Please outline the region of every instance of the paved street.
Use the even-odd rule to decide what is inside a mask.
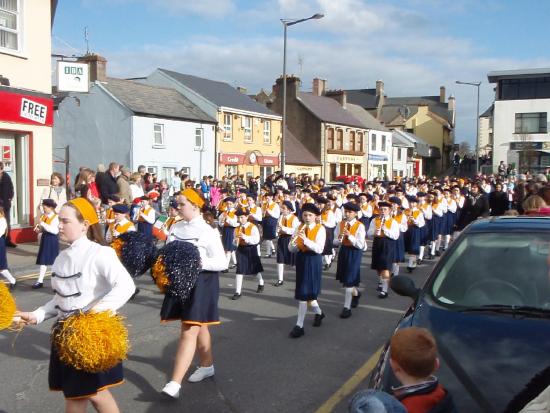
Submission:
[[[322,294],[319,301],[327,316],[321,328],[310,327],[314,316],[307,314],[305,336],[294,341],[287,336],[295,322],[297,306],[293,297],[294,275],[288,278],[283,287],[271,287],[276,272],[274,259],[264,259],[266,290],[262,295],[255,293],[256,283],[250,278],[245,280],[242,299],[231,301],[234,280],[231,273],[221,276],[220,309],[223,325],[210,329],[213,333],[216,377],[197,384],[184,383],[179,401],[171,403],[160,400],[158,392],[166,382],[171,369],[180,327],[177,323],[160,324],[158,316],[162,298],[147,274],[137,281],[142,291],[135,300],[125,306],[122,312],[127,318],[131,335],[131,354],[125,365],[126,384],[113,390],[123,412],[135,413],[173,411],[202,412],[301,412],[330,411],[331,403],[325,403],[339,390],[349,393],[350,385],[342,387],[371,357],[388,337],[410,300],[392,294],[384,301],[376,297],[376,279],[370,267],[370,252],[363,258],[363,298],[350,319],[342,320],[338,317],[343,301],[343,292],[334,278],[335,264],[324,276]],[[59,412],[62,407],[62,395],[48,391],[47,381],[50,321],[39,326],[27,328],[18,335],[13,332],[0,332],[0,363],[2,396],[0,400],[0,412]],[[51,295],[48,287],[38,291],[30,290],[31,280],[22,281],[15,294],[20,309],[31,310],[48,300]],[[423,282],[432,265],[422,265],[413,275],[418,284]],[[331,411],[345,412],[348,396]],[[364,379],[358,388],[365,385]]]

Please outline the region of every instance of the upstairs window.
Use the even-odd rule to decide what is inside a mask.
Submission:
[[[231,114],[224,114],[224,133],[223,140],[226,141],[231,141],[232,139],[232,118]]]
[[[543,133],[547,133],[547,112],[539,112],[537,113],[515,113],[515,133],[518,134]]]
[[[264,120],[263,130],[264,142],[264,143],[269,144],[271,143],[271,125],[270,120]]]
[[[196,128],[195,133],[195,150],[202,150],[203,148],[203,132],[204,132],[202,128]]]
[[[363,136],[364,136],[362,132],[360,132],[357,134],[356,147],[356,151],[361,152],[363,152]]]
[[[376,151],[377,149],[377,138],[376,134],[372,134],[371,139],[371,151]]]
[[[0,48],[8,49],[14,51],[20,51],[21,36],[20,27],[20,5],[19,0],[0,0]]]
[[[381,137],[381,151],[385,152],[386,150],[386,137],[387,136],[383,135]]]
[[[350,131],[349,136],[349,150],[351,151],[355,151],[356,147],[355,149],[356,136],[354,131]]]
[[[153,145],[156,146],[164,146],[164,125],[155,123],[154,126],[154,136]]]
[[[330,128],[328,129],[327,130],[327,146],[329,150],[333,150],[335,148],[334,145],[334,129]]]
[[[343,150],[343,130],[341,129],[337,129],[337,136],[336,149],[341,150]]]
[[[244,142],[248,143],[252,142],[252,118],[247,116],[243,116],[242,119],[242,126],[244,130]]]

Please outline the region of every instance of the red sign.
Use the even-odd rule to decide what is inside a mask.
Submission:
[[[51,127],[53,124],[53,100],[49,98],[39,97],[31,95],[9,92],[5,90],[0,90],[0,121],[2,121]]]
[[[259,165],[264,166],[278,166],[279,164],[279,157],[277,156],[258,156],[258,161]]]
[[[9,146],[2,146],[2,160],[5,161],[11,161],[11,147]]]
[[[226,154],[220,153],[219,156],[219,161],[221,164],[230,165],[239,165],[244,163],[245,159],[245,155],[243,154]]]

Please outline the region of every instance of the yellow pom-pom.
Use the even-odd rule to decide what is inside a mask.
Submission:
[[[114,249],[118,257],[121,258],[122,256],[122,248],[124,243],[121,239],[117,238],[109,245]]]
[[[166,267],[163,260],[162,256],[159,256],[153,265],[151,269],[151,274],[157,286],[162,293],[165,293],[168,287],[170,282],[166,273]]]
[[[16,306],[15,301],[10,292],[7,286],[2,282],[0,282],[0,331],[9,328],[12,324],[14,315],[16,311]]]
[[[94,373],[107,371],[126,359],[129,349],[128,332],[123,322],[123,317],[108,312],[77,313],[62,321],[54,331],[53,338],[60,360],[78,370]]]

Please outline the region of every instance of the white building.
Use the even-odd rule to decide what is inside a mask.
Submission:
[[[372,180],[376,178],[383,179],[391,179],[392,171],[392,132],[388,131],[381,131],[372,129],[368,131],[368,180]]]
[[[493,167],[495,171],[502,160],[506,165],[513,164],[519,172],[529,171],[534,172],[542,171],[550,167],[550,135],[548,131],[548,112],[550,112],[550,68],[535,69],[494,71],[488,74],[489,83],[496,83],[493,125]]]
[[[392,133],[392,178],[399,177],[413,177],[413,163],[409,161],[409,150],[412,155],[414,144],[409,140],[404,138],[397,130]]]

